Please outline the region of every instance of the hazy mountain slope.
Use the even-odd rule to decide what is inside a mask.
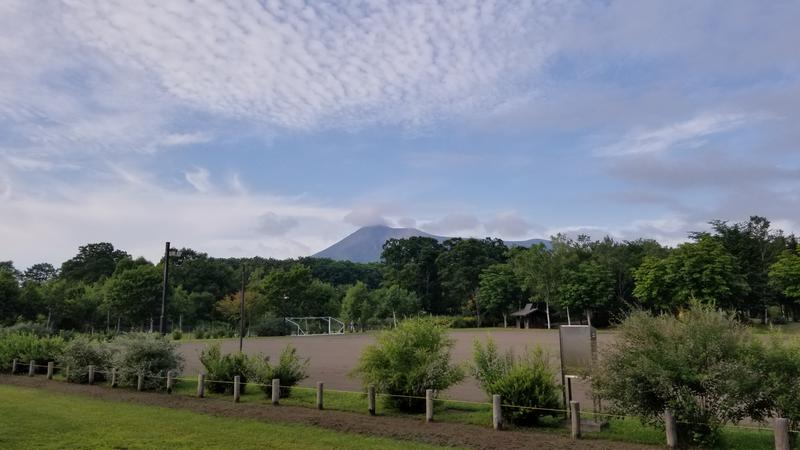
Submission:
[[[394,228],[382,225],[362,227],[335,244],[311,256],[322,258],[328,258],[336,260],[347,260],[355,262],[375,262],[379,260],[383,244],[390,239],[400,239],[418,236],[430,237],[442,241],[450,238],[433,235],[414,228]],[[542,242],[549,246],[549,241],[540,239],[532,239],[524,241],[505,241],[506,245],[527,247]]]

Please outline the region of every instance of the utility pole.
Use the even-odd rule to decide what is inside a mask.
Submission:
[[[242,262],[241,273],[241,288],[240,311],[240,329],[239,350],[241,354],[243,347],[243,339],[245,331],[245,275],[245,264],[246,263]]]
[[[165,306],[168,288],[169,268],[170,242],[166,242],[165,247],[165,252],[164,267],[163,278],[162,295],[161,312],[159,326],[159,331],[162,336],[165,334],[164,324]]]

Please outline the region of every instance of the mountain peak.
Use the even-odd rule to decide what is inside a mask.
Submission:
[[[415,228],[396,228],[383,224],[374,224],[376,225],[363,226],[338,242],[311,256],[319,258],[328,258],[336,260],[343,260],[362,263],[375,262],[379,261],[385,242],[390,239],[403,239],[413,237],[428,237],[436,239],[441,242],[451,238],[431,234]],[[517,246],[529,247],[541,242],[548,245],[549,241],[538,239],[531,239],[524,241],[504,241],[510,247]]]

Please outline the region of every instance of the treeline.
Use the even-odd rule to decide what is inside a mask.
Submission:
[[[734,312],[743,318],[758,317],[775,321],[795,318],[800,292],[800,254],[795,236],[771,228],[768,219],[754,216],[744,223],[711,222],[711,232],[690,233],[690,240],[671,249],[651,240],[617,241],[607,237],[598,241],[582,235],[573,240],[563,235],[554,236],[549,245],[509,248],[497,239],[450,239],[443,242],[423,237],[386,241],[380,263],[362,264],[311,258],[281,260],[258,258],[216,258],[184,248],[177,257],[171,257],[167,306],[168,330],[211,321],[238,322],[242,266],[246,272],[246,321],[252,328],[271,318],[294,316],[335,316],[362,328],[384,326],[403,317],[424,314],[455,317],[459,326],[501,325],[509,321],[509,315],[529,303],[535,303],[540,323],[588,321],[603,325],[633,309],[675,313],[695,301]],[[56,268],[44,262],[19,272],[11,262],[0,263],[0,323],[31,321],[60,329],[146,329],[159,319],[164,260],[154,263],[130,255],[106,242],[81,246],[77,255]]]

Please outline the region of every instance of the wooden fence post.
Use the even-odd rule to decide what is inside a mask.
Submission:
[[[197,375],[197,396],[201,398],[205,397],[206,395],[206,374],[202,373],[201,373]]]
[[[272,382],[272,403],[273,405],[277,405],[279,404],[280,394],[280,379],[273,379]]]
[[[16,358],[12,360],[12,364],[11,373],[12,375],[16,373],[17,365],[17,360]]]
[[[240,377],[241,376],[238,375],[234,376],[233,387],[233,399],[236,404],[240,401]]]
[[[116,368],[112,368],[111,371],[111,386],[112,388],[116,388],[117,386],[117,373]]]
[[[492,421],[494,430],[502,430],[502,421],[501,396],[495,393],[492,397]]]
[[[90,385],[94,384],[94,367],[93,365],[89,365],[88,368],[88,384]]]
[[[578,401],[570,401],[571,421],[571,435],[572,439],[577,439],[581,437],[580,409],[580,405]]]
[[[69,365],[66,365],[65,368],[65,379],[68,383],[69,382],[70,374],[70,369]]]
[[[139,373],[137,376],[137,391],[142,391],[144,387],[144,377],[143,373]]]
[[[774,432],[775,450],[790,450],[789,429],[789,419],[785,418],[776,418],[774,425]]]
[[[321,410],[324,408],[323,401],[323,394],[324,396],[323,389],[324,389],[323,382],[317,382],[316,401],[316,405],[317,409]]]
[[[374,384],[368,387],[368,410],[370,415],[375,416],[376,414],[376,393]]]
[[[671,409],[666,409],[664,415],[665,428],[666,432],[667,448],[676,448],[678,444],[677,426],[675,418],[673,413]]]
[[[30,360],[29,367],[29,371],[28,375],[32,377],[34,376],[35,372],[35,360]]]
[[[171,393],[172,392],[173,380],[173,374],[171,370],[167,371],[167,376],[166,387],[167,393]]]
[[[52,380],[53,379],[54,367],[54,363],[53,361],[49,361],[47,367],[47,378],[48,380]]]
[[[433,394],[434,391],[431,389],[426,389],[426,395],[425,399],[426,403],[426,422],[432,422],[433,420],[434,409]]]

